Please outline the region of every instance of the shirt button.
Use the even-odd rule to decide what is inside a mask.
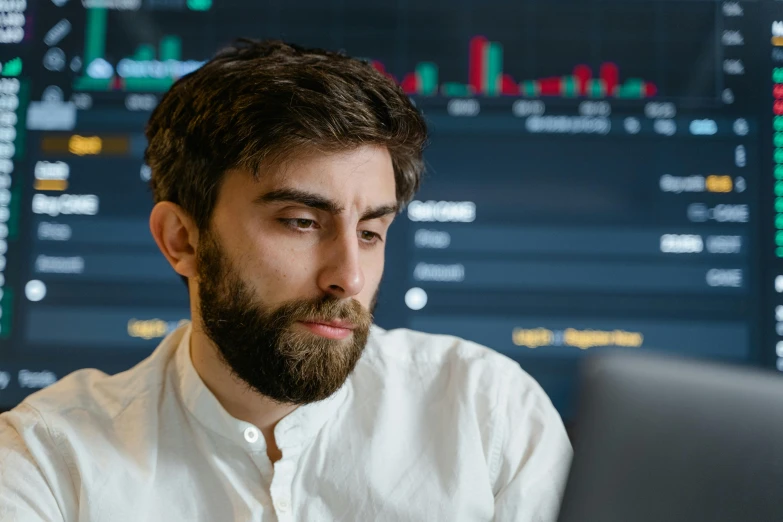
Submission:
[[[244,430],[244,437],[246,441],[250,443],[254,443],[258,440],[259,436],[258,430],[253,427],[249,427]]]
[[[277,510],[284,513],[289,511],[291,507],[290,502],[288,499],[284,498],[283,499],[279,499],[276,503]]]

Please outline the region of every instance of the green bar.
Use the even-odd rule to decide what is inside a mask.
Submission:
[[[498,96],[500,93],[502,70],[503,60],[503,49],[501,44],[496,42],[489,42],[485,48],[486,52],[485,56],[486,70],[485,83],[487,96]]]
[[[539,97],[540,93],[540,88],[539,90],[538,82],[530,80],[532,81],[525,81],[520,84],[520,87],[523,95],[527,97]]]
[[[131,91],[139,91],[143,92],[150,91],[166,91],[170,88],[174,81],[172,78],[128,78],[125,80],[126,90]]]
[[[783,165],[776,165],[774,170],[774,174],[775,178],[779,180],[783,180]]]
[[[774,120],[773,121],[773,126],[776,131],[783,131],[783,116],[775,116]]]
[[[79,90],[99,91],[109,90],[112,79],[98,79],[87,77],[78,77],[74,83],[74,89]]]
[[[561,91],[564,97],[577,97],[577,89],[576,78],[572,76],[562,77],[561,83],[562,81]]]
[[[783,197],[777,197],[775,201],[775,208],[776,212],[781,213],[783,213]]]
[[[442,95],[449,97],[468,97],[472,95],[472,91],[469,85],[451,82],[447,82],[442,85]]]
[[[9,206],[9,220],[7,223],[9,232],[8,233],[8,239],[14,240],[18,237],[20,212],[21,190],[17,188],[17,189],[11,191],[11,200]]]
[[[181,60],[181,39],[176,36],[169,35],[162,38],[160,44],[160,61],[175,60]]]
[[[0,338],[7,338],[10,336],[13,322],[12,317],[14,294],[13,288],[8,287],[3,288],[3,295],[1,300],[0,298],[0,308],[2,308],[3,313],[0,322]]]
[[[783,83],[783,68],[774,68],[773,71],[773,81],[776,83]]]
[[[86,30],[84,64],[86,68],[93,61],[98,58],[103,58],[105,51],[106,30],[107,20],[107,8],[91,8],[87,10]]]
[[[780,247],[776,249],[776,256],[779,257],[783,257],[783,248]]]
[[[133,58],[138,61],[150,61],[155,59],[155,49],[153,45],[147,44],[139,45]]]
[[[599,79],[589,79],[587,86],[587,93],[588,97],[593,98],[606,98],[606,89],[603,80]]]
[[[18,76],[22,73],[23,63],[20,57],[17,57],[10,60],[3,65],[1,74],[4,76]]]
[[[632,94],[634,98],[645,98],[645,84],[644,80],[631,78],[626,83],[628,84]]]
[[[630,78],[622,85],[619,88],[617,96],[619,98],[644,98],[644,81],[639,79]]]
[[[204,11],[210,9],[212,5],[212,0],[187,0],[187,7],[192,10],[197,11]]]
[[[416,74],[418,78],[418,84],[422,95],[429,96],[433,96],[437,94],[438,84],[438,69],[437,65],[431,62],[420,62],[416,68]]]
[[[775,149],[774,154],[774,158],[776,163],[781,164],[783,164],[783,149]]]
[[[779,181],[778,180],[775,184],[774,189],[775,195],[778,197],[783,197],[783,182]]]
[[[25,159],[27,124],[27,111],[23,110],[18,110],[18,116],[16,126],[17,136],[14,142],[15,146],[15,150],[14,159],[18,161]],[[11,213],[9,222],[9,236],[13,238],[10,233],[15,232],[15,228],[18,224],[18,219],[20,215],[19,205],[22,200],[20,190],[21,185],[17,185],[16,199],[12,199],[10,206]],[[29,82],[21,78],[19,91],[17,95],[19,107],[27,107],[30,99],[30,91]]]

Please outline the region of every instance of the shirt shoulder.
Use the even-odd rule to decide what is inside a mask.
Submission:
[[[454,422],[463,422],[468,413],[490,439],[494,439],[506,421],[500,413],[511,403],[520,405],[517,422],[562,422],[543,389],[516,361],[483,345],[451,335],[432,334],[405,329],[385,330],[374,326],[365,353],[357,367],[352,380],[363,396],[385,402],[384,394],[393,394],[393,400],[412,409],[427,408],[434,400],[439,404],[449,404],[463,415]]]
[[[391,372],[398,371],[408,372],[418,377],[427,377],[436,378],[440,375],[448,374],[454,377],[462,377],[468,380],[476,379],[487,385],[484,390],[496,390],[504,380],[513,379],[517,386],[540,390],[536,381],[522,369],[516,361],[485,346],[456,336],[426,333],[402,328],[388,331],[374,325],[363,362],[378,369]]]
[[[445,438],[451,433],[465,433],[474,428],[480,441],[493,491],[496,495],[511,483],[516,475],[521,474],[525,489],[545,476],[555,499],[564,480],[564,473],[570,460],[571,448],[560,417],[544,390],[516,361],[483,345],[451,335],[436,335],[404,329],[384,330],[374,326],[362,365],[357,367],[357,382],[365,402],[389,404],[420,412],[419,418],[431,419],[433,425],[424,428],[430,431],[443,430],[444,424],[449,428],[442,433]],[[453,417],[442,417],[444,411],[455,412]]]
[[[48,387],[31,395],[15,408],[0,415],[0,520],[4,509],[19,516],[19,520],[38,519],[41,513],[46,513],[45,520],[74,520],[79,510],[79,497],[85,490],[112,471],[123,458],[117,452],[154,440],[147,428],[155,429],[158,402],[165,385],[168,362],[175,351],[181,332],[173,332],[150,356],[130,370],[111,376],[94,369],[78,370]]]
[[[52,428],[59,428],[67,426],[70,430],[96,423],[109,424],[132,406],[136,409],[141,407],[139,403],[157,402],[166,381],[167,371],[183,333],[180,328],[163,340],[153,353],[132,368],[114,375],[109,375],[96,369],[84,369],[73,372],[51,385],[30,395],[16,408],[8,413],[18,413],[35,411],[37,416]]]

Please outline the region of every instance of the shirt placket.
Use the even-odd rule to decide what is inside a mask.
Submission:
[[[292,493],[294,475],[297,469],[301,447],[301,431],[300,427],[294,427],[277,434],[280,438],[278,445],[282,453],[282,458],[271,465],[266,452],[266,445],[260,430],[253,426],[248,426],[242,432],[244,440],[253,460],[263,475],[267,476],[271,470],[272,478],[269,490],[270,500],[278,522],[291,522],[295,521]],[[266,510],[271,506],[262,502]]]
[[[266,444],[261,432],[254,426],[248,426],[242,430],[242,434],[248,454],[259,470],[265,483],[258,486],[262,489],[259,492],[261,496],[257,499],[263,514],[259,522],[271,521],[279,518],[271,514],[277,509],[273,505],[270,487],[273,470],[272,465],[267,455]]]
[[[282,453],[282,458],[274,463],[274,472],[270,491],[274,508],[280,522],[291,522],[295,520],[292,490],[294,477],[298,466],[300,451],[300,433],[298,428],[294,428],[282,434],[277,442]]]
[[[296,464],[291,457],[285,457],[274,464],[274,473],[271,488],[272,502],[280,522],[287,522],[293,520],[292,489],[293,478],[296,468]]]

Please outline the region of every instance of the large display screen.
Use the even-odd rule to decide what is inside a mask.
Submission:
[[[432,130],[423,189],[392,225],[376,321],[381,326],[453,334],[484,344],[514,359],[540,382],[566,419],[572,415],[574,379],[580,358],[603,349],[661,351],[783,369],[783,32],[783,5],[778,1],[650,0],[487,0],[392,2],[297,0],[0,0],[0,362],[0,407],[12,407],[26,395],[83,366],[117,373],[142,359],[189,314],[186,289],[155,246],[147,227],[151,203],[143,130],[152,109],[177,78],[193,70],[236,37],[275,38],[344,52],[365,59],[394,79],[424,113]]]

